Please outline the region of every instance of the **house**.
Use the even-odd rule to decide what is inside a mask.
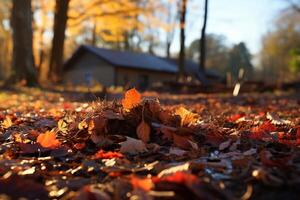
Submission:
[[[141,88],[145,88],[156,82],[175,81],[177,72],[178,72],[176,61],[162,58],[153,55],[142,53],[136,53],[125,51],[120,51],[94,47],[93,46],[81,45],[66,62],[64,66],[63,82],[67,83],[71,83],[75,85],[80,85],[85,84],[89,85],[93,82],[97,82],[105,86],[125,86],[123,85],[134,86]],[[196,68],[197,64],[187,64],[188,73],[196,74],[196,77],[203,77]]]

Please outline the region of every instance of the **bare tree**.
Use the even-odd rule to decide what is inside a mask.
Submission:
[[[55,13],[54,26],[53,33],[54,33],[52,41],[52,46],[50,58],[49,71],[48,75],[52,80],[57,81],[60,79],[62,71],[63,59],[64,46],[65,34],[68,16],[67,14],[70,0],[56,0]]]
[[[300,12],[300,1],[298,0],[287,0],[291,6],[296,12]]]
[[[168,2],[167,9],[167,23],[170,27],[166,34],[166,54],[167,58],[170,58],[170,49],[175,33],[175,28],[174,23],[175,25],[175,20],[177,20],[178,15],[174,15],[173,17],[172,8],[172,3],[170,2]]]
[[[13,52],[12,69],[12,73],[8,80],[7,80],[6,84],[12,84],[17,83],[25,79],[27,86],[33,86],[37,85],[37,74],[35,70],[34,64],[33,49],[32,39],[33,35],[32,28],[32,19],[31,0],[13,0],[12,10],[11,15],[11,21],[13,41]]]
[[[200,71],[204,71],[205,69],[206,48],[206,27],[207,23],[208,7],[208,0],[205,0],[204,11],[204,19],[201,34],[201,38],[199,48],[200,46],[199,69]]]
[[[179,71],[177,79],[181,79],[184,75],[184,71],[185,55],[185,30],[186,16],[187,0],[181,0],[180,11],[180,49],[178,65],[179,67]]]

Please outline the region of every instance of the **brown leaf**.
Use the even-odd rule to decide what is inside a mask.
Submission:
[[[142,121],[138,126],[136,130],[137,135],[139,139],[140,139],[145,143],[147,143],[150,139],[150,134],[151,130],[149,125],[143,120]]]
[[[141,94],[134,88],[132,89],[131,89],[127,91],[126,91],[124,99],[122,101],[122,105],[125,110],[128,111],[134,107],[135,107],[141,103]]]
[[[126,141],[122,142],[121,145],[120,152],[123,153],[138,154],[138,153],[147,151],[147,149],[144,143],[140,140],[134,139],[135,138],[125,137],[127,138]]]
[[[89,132],[94,132],[99,134],[104,133],[106,128],[106,124],[107,120],[101,116],[97,116],[93,117],[89,122],[88,129]]]
[[[177,135],[178,134],[173,134],[173,141],[176,146],[183,149],[190,149],[192,147],[190,142],[189,137]]]
[[[43,185],[34,180],[30,179],[26,179],[20,176],[12,175],[12,176],[6,179],[2,178],[0,178],[0,193],[8,195],[12,198],[8,198],[11,199],[49,199],[48,194],[48,192]]]
[[[177,130],[176,128],[167,126],[161,126],[160,128],[160,132],[164,135],[162,136],[164,140],[165,139],[172,141],[173,139],[173,135]]]

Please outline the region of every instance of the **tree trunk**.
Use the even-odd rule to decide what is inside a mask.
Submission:
[[[48,75],[50,79],[56,82],[60,80],[61,78],[62,73],[63,57],[64,47],[65,33],[67,22],[68,17],[67,14],[70,0],[56,0],[55,13],[54,26],[53,33],[54,33],[52,41],[52,46],[49,65],[49,71]]]
[[[166,57],[169,58],[171,57],[170,52],[171,42],[167,41],[166,48]]]
[[[93,26],[92,35],[91,44],[92,46],[96,46],[97,40],[97,24],[95,19]]]
[[[205,0],[204,13],[204,20],[202,29],[201,33],[200,46],[200,55],[199,70],[201,71],[205,71],[206,51],[206,27],[207,23],[208,7],[208,0]]]
[[[186,12],[187,0],[183,0],[181,1],[180,10],[180,49],[178,65],[179,66],[179,70],[177,78],[179,80],[183,78],[184,76],[184,72],[185,54],[185,28],[186,16]]]
[[[13,41],[13,54],[12,69],[12,73],[8,80],[7,79],[6,85],[10,84],[14,84],[19,82],[25,80],[27,86],[37,86],[37,74],[34,66],[33,47],[32,40],[33,36],[32,27],[32,17],[31,4],[31,0],[13,0],[12,12],[11,17],[11,21]]]
[[[172,11],[171,13],[172,9],[170,1],[168,4],[167,13],[167,24],[171,26],[170,30],[167,31],[166,36],[166,54],[167,58],[170,58],[171,56],[170,50],[174,36],[175,29],[173,25],[174,21],[175,19],[176,21],[176,18],[172,16]]]

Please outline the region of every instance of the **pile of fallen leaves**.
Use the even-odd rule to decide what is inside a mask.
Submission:
[[[69,102],[56,95],[42,97],[38,95],[23,97],[16,95],[9,96],[9,101],[2,102],[0,116],[0,199],[16,199],[20,198],[35,199],[195,199],[299,199],[300,184],[300,116],[299,99],[259,97],[227,98],[209,96],[194,100],[182,100],[183,106],[165,101],[167,105],[162,106],[157,98],[143,97],[135,88],[127,91],[121,101],[99,101],[88,103]]]

